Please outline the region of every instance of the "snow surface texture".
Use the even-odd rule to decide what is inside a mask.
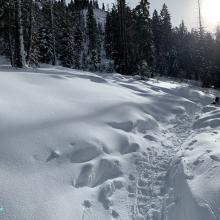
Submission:
[[[209,105],[213,99],[215,91],[203,90],[198,87],[186,84],[154,79],[144,82],[138,80],[134,77],[127,77],[116,74],[107,74],[101,75],[71,70],[59,67],[50,67],[33,70],[22,71],[1,67],[0,74],[0,209],[0,220],[110,220],[117,219],[130,220],[220,220],[220,193],[219,189],[220,179],[220,115],[219,108]]]

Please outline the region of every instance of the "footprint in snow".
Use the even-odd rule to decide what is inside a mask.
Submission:
[[[53,151],[52,150],[49,156],[46,161],[47,162],[48,162],[54,159],[59,158],[61,154],[60,151],[56,150]]]
[[[192,163],[196,166],[197,166],[203,163],[204,161],[205,160],[199,158],[199,159],[196,160]]]
[[[90,201],[89,200],[85,200],[83,204],[84,207],[86,208],[90,208],[92,205]]]
[[[112,210],[112,214],[111,212],[113,218],[118,219],[119,219],[120,216],[119,213],[114,210]]]
[[[197,140],[194,140],[190,142],[189,145],[190,146],[191,146],[197,142]]]
[[[157,142],[157,139],[154,137],[150,135],[145,135],[144,138],[150,140],[148,141]]]
[[[220,156],[214,155],[210,155],[210,158],[215,161],[218,162],[220,162]]]
[[[134,181],[135,180],[135,176],[133,174],[129,174],[129,180]]]

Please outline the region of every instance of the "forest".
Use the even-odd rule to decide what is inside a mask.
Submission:
[[[154,10],[151,16],[150,11],[150,2],[147,0],[140,0],[139,4],[134,8],[129,7],[125,0],[118,0],[111,6],[101,5],[95,0],[91,1],[87,0],[72,0],[68,3],[63,0],[0,0],[0,55],[9,58],[12,66],[20,68],[33,67],[37,67],[42,63],[57,65],[61,65],[65,67],[95,72],[116,72],[127,75],[140,74],[143,78],[156,75],[201,81],[204,87],[220,88],[220,28],[216,28],[216,33],[210,33],[201,25],[192,30],[188,30],[183,21],[178,27],[173,27],[168,7],[164,4],[160,11]]]

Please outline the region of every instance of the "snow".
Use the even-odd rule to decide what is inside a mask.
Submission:
[[[219,183],[220,179],[220,120],[219,107],[210,105],[213,99],[220,92],[212,90],[205,90],[192,84],[180,83],[165,79],[151,79],[147,81],[140,81],[138,77],[124,76],[117,74],[97,74],[72,70],[66,68],[46,66],[38,69],[28,69],[20,70],[2,66],[0,72],[0,219],[7,220],[19,220],[23,219],[34,220],[93,220],[131,219],[140,220],[213,220],[220,219],[219,205],[220,201]]]

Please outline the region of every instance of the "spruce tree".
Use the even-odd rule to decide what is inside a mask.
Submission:
[[[214,59],[215,63],[216,69],[214,77],[214,84],[215,88],[220,88],[220,26],[218,27],[217,28],[216,35],[215,46],[216,44],[215,51],[215,61]]]
[[[97,65],[98,61],[97,56],[97,25],[96,20],[95,18],[93,8],[91,3],[89,7],[88,6],[87,19],[87,27],[88,45],[88,58],[89,70],[94,71],[98,70],[97,69]]]
[[[9,1],[1,1],[0,4],[0,54],[3,55],[4,55],[10,58],[11,64],[13,66],[15,66],[15,60],[14,62],[15,56],[15,9],[14,11],[15,6],[15,2],[11,0],[7,0]]]
[[[79,69],[80,69],[82,64],[81,61],[82,51],[83,47],[82,42],[83,44],[83,36],[82,23],[82,19],[83,19],[79,10],[76,10],[75,14],[74,15],[75,20],[76,24],[75,26],[74,41],[74,53],[73,57],[74,61],[74,68]]]
[[[130,72],[129,66],[128,63],[128,40],[127,36],[126,17],[126,4],[125,0],[118,0],[118,11],[119,29],[119,39],[118,39],[120,43],[119,54],[119,72],[123,74],[129,74]]]
[[[52,65],[56,65],[57,63],[57,59],[56,44],[55,29],[54,11],[54,0],[50,0],[50,25],[51,29],[52,45]]]
[[[152,50],[153,58],[153,68],[154,72],[158,73],[160,72],[159,63],[160,52],[161,36],[161,23],[160,16],[158,14],[157,10],[154,10],[151,23],[151,27],[153,36],[153,52]]]
[[[164,4],[160,13],[160,32],[161,36],[159,48],[160,52],[159,53],[159,61],[160,73],[163,74],[167,75],[171,75],[173,74],[171,66],[173,61],[170,56],[173,56],[172,37],[172,31],[171,18],[167,7],[166,4]]]
[[[105,37],[104,44],[106,55],[107,58],[110,59],[112,58],[113,40],[113,38],[112,34],[113,36],[112,23],[113,23],[112,20],[111,13],[109,12],[107,12],[105,27]]]
[[[139,67],[139,71],[140,71],[142,67],[146,69],[147,65],[149,68],[153,63],[153,55],[152,53],[153,39],[151,27],[151,22],[150,18],[149,7],[150,3],[146,0],[141,0],[139,4],[136,7],[134,11],[134,15],[135,22],[134,27],[135,25],[135,33],[134,37],[136,44],[135,56],[134,56]],[[140,72],[146,72],[145,70],[143,71]]]
[[[15,63],[16,67],[23,68],[26,66],[25,52],[24,45],[24,35],[23,30],[22,13],[22,4],[21,0],[16,0],[15,3],[15,7],[16,25],[16,37],[15,35],[16,41],[16,46],[15,59]]]

